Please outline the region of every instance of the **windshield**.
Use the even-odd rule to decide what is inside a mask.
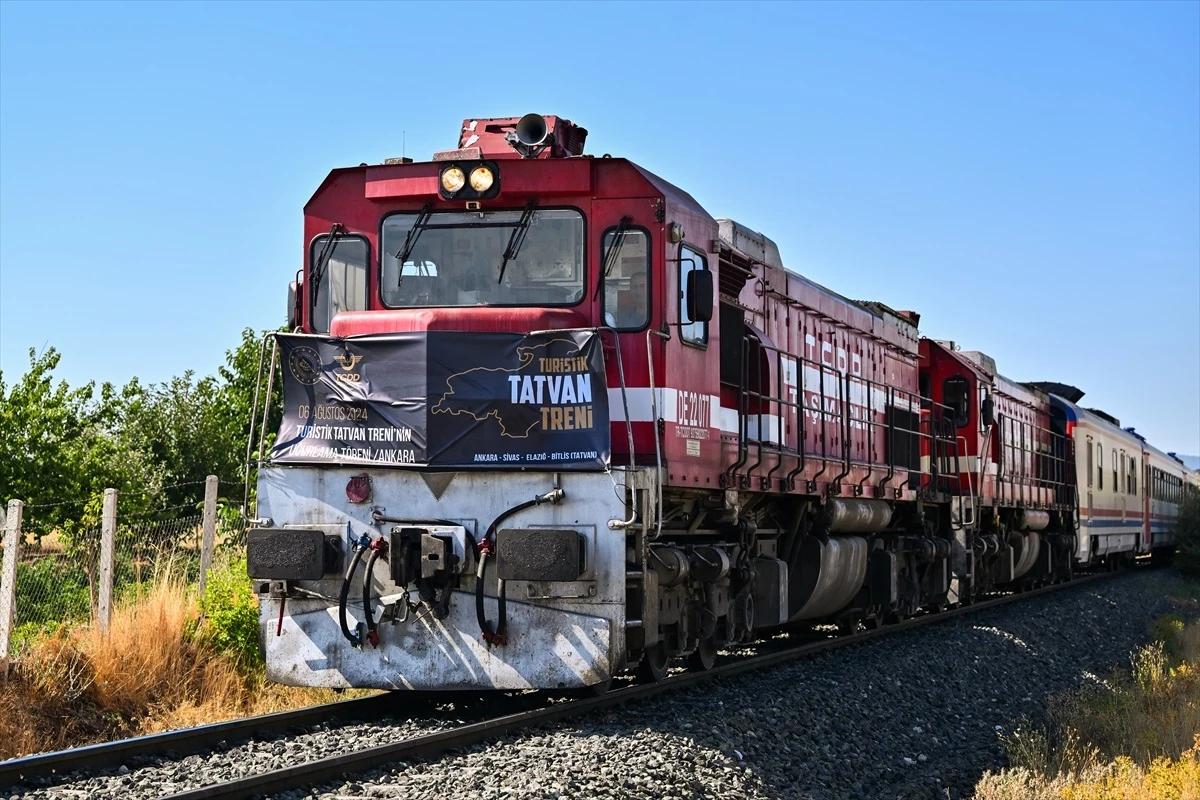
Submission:
[[[537,306],[574,305],[582,300],[584,292],[583,214],[569,209],[535,210],[527,217],[528,229],[515,256],[505,264],[505,254],[522,220],[523,211],[463,212],[440,212],[430,215],[403,265],[396,259],[420,213],[393,214],[384,219],[382,237],[382,300],[389,307],[438,306]]]

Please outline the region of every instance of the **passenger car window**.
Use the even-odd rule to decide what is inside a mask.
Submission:
[[[1093,451],[1093,442],[1089,436],[1086,446],[1086,460],[1087,470],[1086,485],[1089,487],[1093,486],[1094,454]]]

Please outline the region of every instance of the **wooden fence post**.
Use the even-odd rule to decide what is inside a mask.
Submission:
[[[215,544],[216,518],[219,480],[217,476],[210,475],[206,477],[202,524],[202,535],[200,561],[199,592],[203,594],[207,582],[208,574],[211,569]]]
[[[23,511],[23,502],[19,500],[11,500],[8,505],[4,545],[3,565],[0,574],[0,683],[7,680],[9,665],[9,650],[12,632],[15,620],[15,601],[17,565],[22,534],[21,530]]]
[[[98,620],[99,627],[102,632],[107,632],[110,626],[113,607],[113,590],[116,528],[117,524],[117,507],[118,491],[113,488],[107,488],[104,495],[102,523],[102,535],[100,553],[99,579]]]

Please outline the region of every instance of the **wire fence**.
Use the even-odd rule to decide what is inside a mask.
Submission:
[[[0,610],[7,596],[14,610],[8,625],[0,612],[0,645],[8,638],[8,648],[0,656],[16,657],[32,640],[66,626],[93,625],[101,621],[105,605],[109,609],[145,596],[159,581],[170,580],[195,590],[199,588],[204,551],[205,510],[212,517],[213,550],[243,551],[247,524],[237,507],[219,503],[214,486],[206,498],[202,481],[196,502],[123,517],[116,512],[112,533],[112,559],[106,574],[111,577],[111,595],[105,598],[104,530],[96,503],[66,502],[23,506],[13,588],[0,587]],[[7,543],[0,540],[0,554],[4,554]]]

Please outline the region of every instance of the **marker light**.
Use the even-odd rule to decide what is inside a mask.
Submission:
[[[470,184],[472,189],[481,194],[486,192],[490,189],[494,182],[494,175],[491,169],[485,165],[480,165],[471,171],[470,176]]]
[[[462,169],[456,166],[452,166],[441,173],[441,184],[444,191],[448,194],[454,194],[460,191],[464,186],[466,182],[466,177]]]
[[[371,490],[371,483],[369,474],[364,473],[359,475],[351,477],[348,482],[346,488],[346,496],[350,503],[360,504],[365,502],[370,498]]]

